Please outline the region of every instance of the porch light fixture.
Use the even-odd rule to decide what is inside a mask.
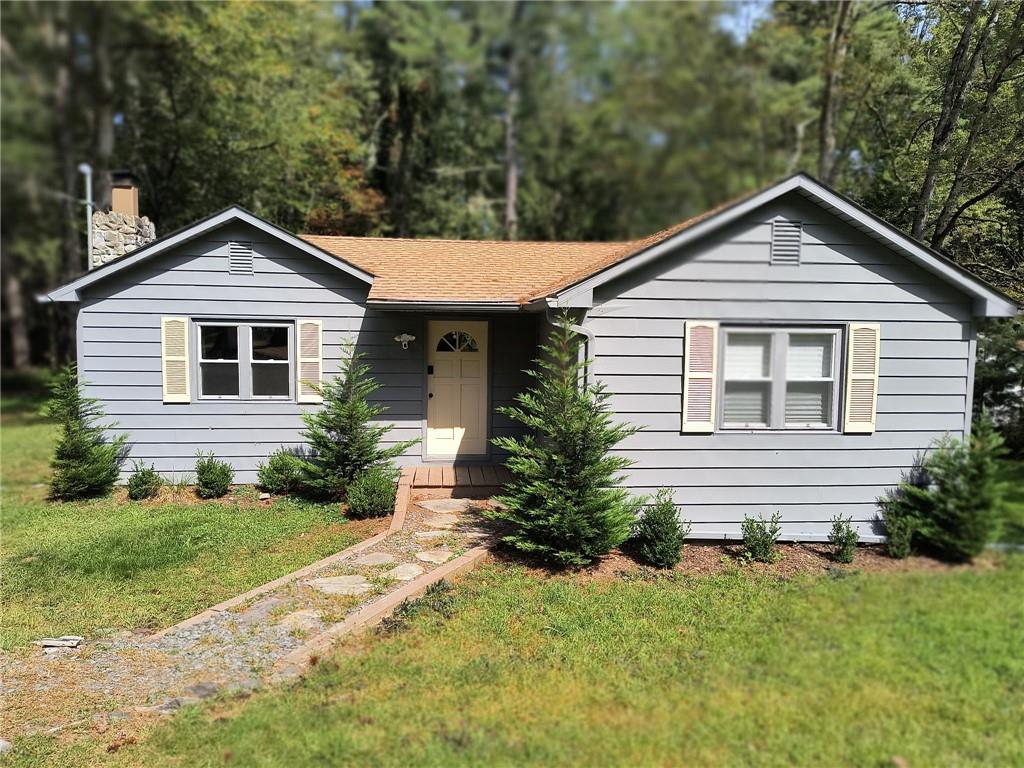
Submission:
[[[409,348],[409,344],[414,341],[416,337],[412,335],[407,333],[403,333],[393,338],[396,342],[400,343],[403,350],[407,350]]]

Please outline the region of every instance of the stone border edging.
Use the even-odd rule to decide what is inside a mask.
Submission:
[[[378,624],[406,600],[420,596],[433,584],[449,577],[453,577],[473,569],[490,551],[488,546],[482,545],[469,550],[460,556],[417,578],[378,601],[368,604],[347,617],[341,622],[330,627],[306,643],[280,659],[274,665],[275,676],[282,677],[300,675],[312,666],[311,659],[328,651],[334,643],[343,637],[358,633]]]
[[[391,523],[389,528],[389,532],[401,530],[404,526],[405,519],[411,497],[413,479],[415,471],[415,467],[405,467],[401,472],[398,482],[393,515]]]
[[[373,546],[391,534],[393,529],[388,529],[318,561],[217,604],[195,615],[143,638],[145,642],[154,641],[172,632],[198,624],[214,616],[307,575]]]

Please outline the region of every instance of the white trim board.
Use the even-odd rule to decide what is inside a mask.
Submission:
[[[46,300],[57,302],[75,302],[81,300],[80,291],[85,288],[129,268],[232,222],[243,222],[307,254],[347,273],[368,284],[372,284],[374,279],[372,275],[341,259],[328,253],[284,230],[237,206],[232,206],[220,212],[150,243],[127,255],[94,270],[46,294]]]
[[[552,294],[555,303],[562,308],[591,304],[594,289],[648,264],[686,244],[693,242],[743,217],[764,205],[790,192],[796,192],[851,225],[880,241],[898,253],[974,298],[974,311],[977,316],[1011,317],[1020,313],[1020,308],[1010,299],[952,262],[846,198],[803,173],[790,177],[723,210],[683,231]]]

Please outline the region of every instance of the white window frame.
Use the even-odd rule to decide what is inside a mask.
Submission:
[[[843,391],[843,326],[799,325],[779,326],[775,325],[723,324],[720,329],[719,346],[721,357],[717,379],[717,423],[720,431],[733,432],[835,432],[839,430],[840,401]],[[726,369],[728,357],[728,338],[730,334],[770,335],[769,377],[750,379],[728,379],[728,381],[768,381],[769,385],[767,424],[729,423],[725,422],[725,399]],[[798,382],[831,382],[832,388],[829,409],[829,422],[825,424],[810,424],[788,425],[785,421],[785,400],[789,381]],[[789,379],[787,375],[789,343],[789,335],[827,335],[832,337],[831,362],[831,377]]]
[[[193,346],[197,353],[191,357],[196,361],[192,373],[195,390],[200,400],[267,401],[295,401],[295,324],[287,321],[233,320],[197,320],[192,323],[195,329],[192,339]],[[256,327],[282,327],[288,329],[288,361],[254,360],[252,348],[252,329]],[[201,338],[202,328],[207,326],[232,327],[237,330],[237,360],[215,359],[206,359],[202,357],[202,347]],[[214,395],[204,394],[201,370],[202,363],[233,363],[237,366],[239,381],[239,395]],[[288,365],[288,374],[289,390],[287,395],[254,395],[252,389],[252,365]]]

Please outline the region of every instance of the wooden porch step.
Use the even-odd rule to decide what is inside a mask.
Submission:
[[[500,487],[512,478],[504,465],[421,465],[419,466],[406,468],[412,477],[412,488],[486,487],[491,488]]]

